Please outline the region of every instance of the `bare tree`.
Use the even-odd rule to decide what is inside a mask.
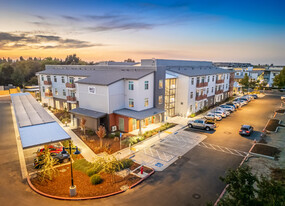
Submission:
[[[86,132],[86,122],[87,120],[86,119],[82,117],[80,123],[81,129],[83,130],[84,136]]]
[[[100,148],[102,148],[103,143],[103,139],[106,135],[106,131],[104,126],[100,126],[96,132],[96,133],[100,140]]]

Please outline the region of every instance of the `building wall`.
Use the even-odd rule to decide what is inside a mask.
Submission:
[[[189,77],[187,76],[181,75],[177,75],[178,77],[176,81],[176,94],[175,111],[176,115],[182,116],[186,114],[184,113],[189,109],[190,95],[191,88],[189,84],[191,84],[191,82],[189,82]],[[195,94],[193,94],[193,98],[195,98]]]
[[[87,109],[101,112],[109,114],[109,103],[108,98],[109,100],[109,95],[108,86],[95,85],[85,84],[78,84],[78,88],[79,98],[78,97],[79,103],[79,107]],[[90,93],[89,91],[89,87],[94,87],[96,91],[95,94]]]
[[[109,113],[113,113],[114,110],[118,110],[124,108],[125,106],[125,91],[124,93],[125,87],[125,81],[123,80],[116,82],[113,84],[109,85]]]

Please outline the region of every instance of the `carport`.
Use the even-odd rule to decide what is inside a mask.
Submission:
[[[11,94],[11,98],[14,111],[19,132],[23,149],[25,149],[42,145],[49,144],[65,140],[69,140],[70,138],[69,136],[63,129],[44,109],[34,98],[30,93],[18,93],[16,94]]]

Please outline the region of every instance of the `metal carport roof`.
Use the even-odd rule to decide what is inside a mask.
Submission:
[[[30,93],[20,93],[16,94],[11,94],[12,103],[16,119],[21,140],[23,149],[27,148],[41,145],[48,144],[64,140],[70,139],[69,135],[63,129],[45,110],[32,96]]]

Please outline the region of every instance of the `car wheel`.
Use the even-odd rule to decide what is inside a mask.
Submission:
[[[204,128],[207,130],[205,131],[210,131],[210,128],[208,127]]]
[[[193,128],[193,125],[192,124],[188,124],[189,129],[190,128]]]

